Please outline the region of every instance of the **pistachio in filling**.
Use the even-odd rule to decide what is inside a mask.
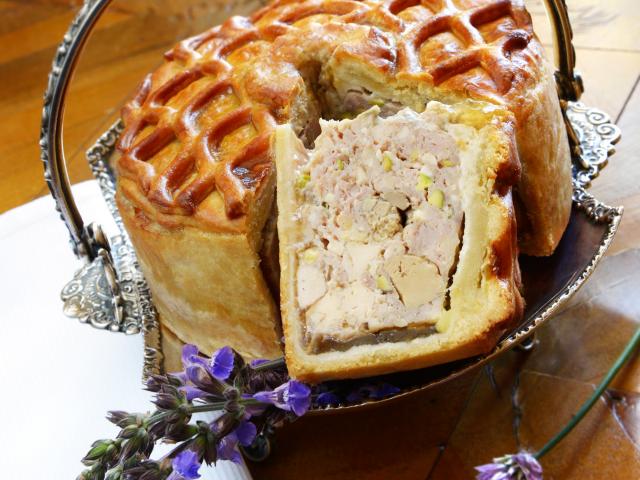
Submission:
[[[444,308],[449,275],[454,271],[463,217],[459,190],[461,141],[466,146],[475,139],[473,128],[449,124],[428,113],[419,114],[408,108],[383,119],[377,106],[351,120],[321,122],[322,131],[308,157],[297,173],[296,190],[301,199],[294,216],[302,227],[302,241],[295,245],[297,301],[305,326],[306,345],[309,351],[335,350],[340,345],[354,345],[407,338],[406,329],[415,329],[422,334],[431,333],[429,326],[436,323]],[[401,335],[388,334],[395,330],[406,332]]]

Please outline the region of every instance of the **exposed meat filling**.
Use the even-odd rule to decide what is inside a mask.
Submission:
[[[307,161],[297,173],[297,189],[303,200],[295,215],[303,226],[303,240],[295,249],[298,258],[296,280],[298,304],[305,322],[306,341],[309,351],[338,350],[340,345],[355,345],[416,337],[412,330],[426,335],[443,311],[450,272],[454,272],[463,216],[459,191],[460,168],[459,145],[476,141],[475,130],[469,127],[441,122],[428,113],[422,114],[406,109],[384,119],[376,106],[352,120],[321,122],[322,130]]]
[[[401,104],[383,100],[376,96],[371,92],[360,89],[350,89],[343,98],[343,104],[342,106],[346,113],[353,114],[357,114],[368,110],[371,106],[376,105],[380,107],[380,111],[379,115],[382,117],[387,117],[395,114],[400,111],[403,107]]]

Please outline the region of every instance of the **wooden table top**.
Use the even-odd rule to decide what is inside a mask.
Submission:
[[[492,364],[491,372],[480,370],[427,393],[396,402],[393,408],[379,408],[348,415],[302,418],[279,433],[273,455],[267,462],[250,467],[257,479],[313,478],[334,479],[472,479],[474,466],[506,453],[539,448],[569,420],[600,380],[640,322],[640,210],[640,34],[640,8],[635,0],[567,0],[573,24],[578,68],[585,82],[584,103],[605,110],[621,128],[624,135],[608,165],[589,191],[604,202],[626,207],[621,227],[609,253],[591,279],[562,312],[540,329],[538,346],[530,353],[510,352]],[[74,182],[91,178],[82,153],[117,117],[120,106],[142,76],[160,62],[160,54],[176,40],[206,27],[211,20],[203,0],[188,0],[191,17],[186,21],[177,11],[168,16],[149,11],[144,0],[115,1],[96,29],[70,90],[65,123],[65,142],[70,176]],[[48,193],[42,177],[38,140],[42,96],[54,51],[77,8],[78,0],[0,0],[0,119],[0,213]],[[565,479],[640,478],[640,358],[635,357],[581,424],[542,461],[547,478]],[[540,0],[527,1],[542,43],[550,47],[549,30]],[[168,0],[156,0],[161,9],[176,9]]]

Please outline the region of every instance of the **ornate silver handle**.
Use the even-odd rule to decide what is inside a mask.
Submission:
[[[575,50],[572,43],[573,35],[565,0],[546,0],[547,11],[554,35],[554,45],[556,65],[557,69],[554,74],[562,111],[573,157],[579,159],[582,154],[579,138],[572,124],[566,114],[569,101],[578,101],[583,92],[584,88],[581,76],[575,70]]]
[[[103,160],[112,150],[121,128],[120,122],[113,126],[88,153],[89,161],[112,210],[115,219],[121,230],[120,235],[108,240],[98,224],[85,225],[74,200],[67,173],[62,137],[65,95],[80,53],[91,31],[111,0],[86,0],[70,26],[55,55],[45,95],[40,139],[41,153],[46,180],[59,212],[69,231],[73,250],[86,264],[62,292],[66,313],[99,328],[134,333],[157,320],[147,287],[113,201],[114,190],[113,176]],[[564,0],[545,0],[555,35],[556,57],[558,70],[555,74],[560,100],[565,110],[569,101],[576,101],[582,92],[582,83],[579,76],[574,72],[575,54],[572,44],[572,33]],[[579,145],[579,139],[565,114],[569,135],[574,147]],[[159,344],[159,337],[153,341]]]
[[[45,179],[56,202],[56,207],[69,231],[73,250],[80,259],[90,261],[98,256],[100,249],[109,249],[108,244],[99,226],[86,229],[73,197],[68,177],[63,147],[62,135],[64,112],[64,98],[80,52],[93,27],[111,0],[85,0],[84,5],[74,19],[57,50],[48,79],[48,84],[45,93],[40,136],[41,158],[44,165]]]
[[[68,177],[62,138],[65,96],[80,53],[93,27],[109,4],[111,0],[86,0],[70,26],[56,52],[45,92],[40,139],[41,155],[45,172],[45,179],[56,202],[56,207],[70,234],[71,243],[74,253],[87,263],[61,293],[65,303],[65,312],[97,327],[129,333],[137,333],[140,329],[140,319],[124,318],[125,302],[121,289],[121,283],[115,266],[110,243],[100,226],[93,223],[86,226],[75,202]]]
[[[565,101],[578,101],[584,90],[581,76],[575,70],[575,50],[572,43],[573,37],[573,33],[566,6],[565,0],[546,0],[547,11],[554,35],[555,58],[557,63],[556,67],[555,78],[558,90],[559,98]]]

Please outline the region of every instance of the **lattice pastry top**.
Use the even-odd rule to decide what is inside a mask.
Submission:
[[[432,98],[447,102],[469,97],[506,105],[517,110],[526,89],[540,80],[541,48],[532,31],[530,17],[519,0],[305,0],[277,0],[249,17],[235,17],[200,35],[184,40],[165,55],[166,63],[143,81],[135,97],[122,111],[126,127],[120,141],[119,175],[128,182],[124,194],[134,198],[146,215],[167,226],[188,224],[219,231],[240,231],[246,229],[258,197],[272,186],[271,137],[276,124],[290,122],[302,129],[320,114],[334,115],[347,90],[364,86],[366,91],[400,103],[416,105]]]

